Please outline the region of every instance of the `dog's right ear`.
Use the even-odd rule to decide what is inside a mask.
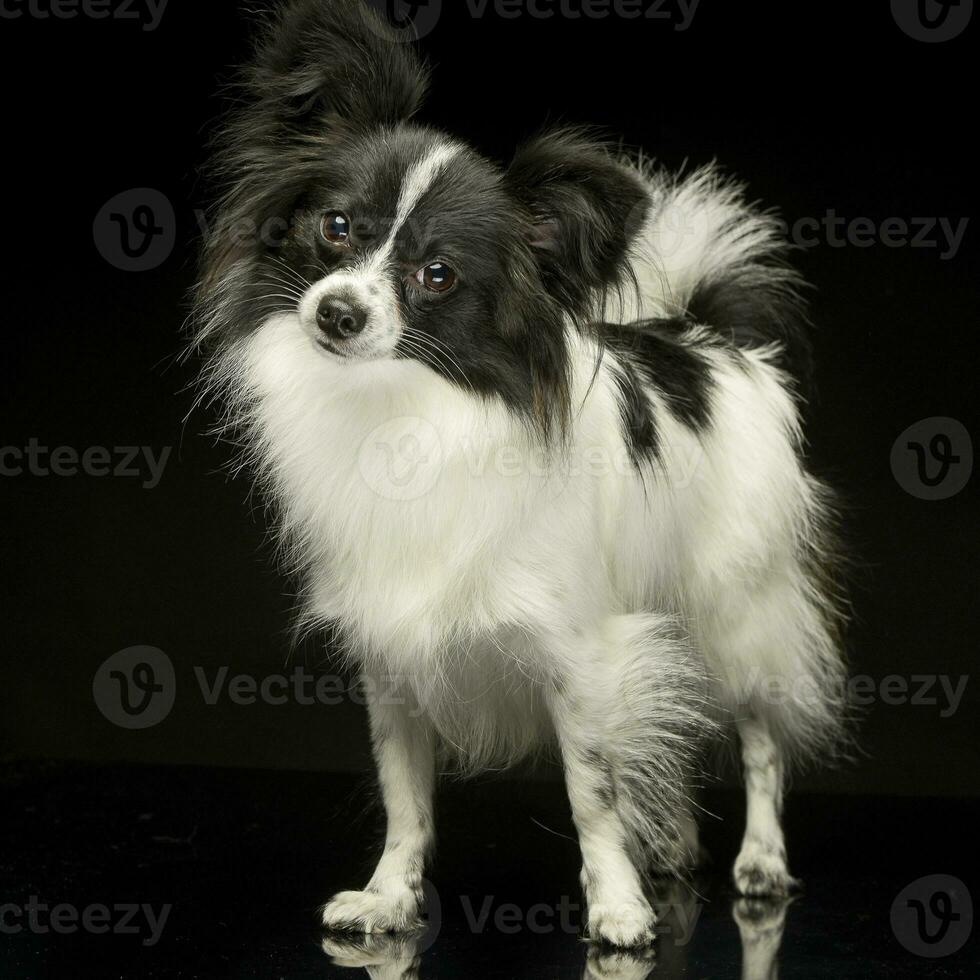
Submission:
[[[254,134],[258,139],[327,133],[333,128],[357,131],[379,125],[392,125],[410,117],[419,107],[427,89],[428,75],[413,46],[364,0],[290,0],[272,14],[259,36],[253,61],[245,74],[246,96],[261,113],[263,124],[274,131]]]

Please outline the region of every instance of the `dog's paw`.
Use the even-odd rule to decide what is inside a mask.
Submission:
[[[734,884],[739,894],[751,897],[783,897],[790,894],[799,887],[799,882],[788,874],[785,857],[782,848],[770,847],[750,842],[744,846],[735,863],[733,874]]]
[[[583,980],[646,980],[654,969],[656,964],[656,957],[652,947],[630,951],[622,950],[611,951],[600,947],[593,947],[588,952],[585,970],[583,974]]]
[[[332,932],[369,934],[409,932],[424,927],[421,917],[421,897],[409,888],[394,894],[383,893],[368,889],[364,891],[350,891],[337,894],[322,909],[322,922],[325,929]]]
[[[591,940],[610,946],[625,949],[637,949],[651,944],[655,938],[656,916],[651,906],[644,900],[635,900],[630,902],[616,903],[597,903],[590,906],[588,916],[588,933]]]

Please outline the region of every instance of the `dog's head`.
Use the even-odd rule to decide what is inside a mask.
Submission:
[[[364,360],[416,358],[450,381],[482,396],[495,397],[548,429],[567,412],[567,329],[592,317],[604,292],[620,282],[632,233],[641,222],[648,204],[642,183],[597,143],[572,130],[550,132],[522,147],[504,168],[452,137],[413,121],[428,88],[428,73],[409,44],[361,0],[294,0],[268,20],[243,79],[242,105],[222,133],[216,167],[227,189],[208,237],[198,303],[199,338],[205,342],[228,343],[258,328],[272,316],[290,313],[310,341],[310,357],[332,358],[354,370]]]

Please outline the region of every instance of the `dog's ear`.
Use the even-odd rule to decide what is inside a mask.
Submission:
[[[651,205],[648,193],[636,170],[618,162],[604,145],[577,130],[563,129],[542,135],[519,149],[507,172],[507,185],[528,216],[527,239],[534,251],[546,286],[566,308],[579,313],[596,293],[616,283],[629,246],[640,229]]]
[[[365,0],[290,0],[267,14],[259,30],[252,59],[243,71],[236,93],[236,105],[214,138],[214,150],[208,169],[220,202],[209,220],[196,299],[199,322],[210,324],[198,333],[218,333],[218,320],[248,319],[248,309],[234,310],[226,295],[243,295],[236,284],[254,277],[254,265],[274,244],[266,240],[265,230],[288,226],[303,191],[321,174],[331,143],[341,143],[379,126],[394,125],[416,112],[427,89],[428,73],[404,32],[395,31]]]
[[[267,22],[258,39],[254,59],[244,78],[249,94],[269,113],[266,122],[308,133],[338,125],[355,129],[395,123],[408,118],[419,108],[427,88],[429,74],[403,33],[392,28],[365,0],[288,0]]]

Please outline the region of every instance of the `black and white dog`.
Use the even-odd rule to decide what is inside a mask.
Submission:
[[[697,830],[688,798],[699,738],[727,717],[740,736],[748,803],[746,832],[733,877],[743,895],[776,895],[792,887],[779,817],[787,764],[831,752],[841,729],[842,666],[830,555],[828,494],[803,465],[797,383],[809,354],[796,276],[784,263],[777,223],[710,168],[676,179],[569,129],[541,134],[502,167],[451,136],[412,121],[425,96],[428,75],[413,49],[365,4],[353,0],[295,0],[270,13],[242,82],[240,104],[222,135],[215,171],[226,187],[208,240],[197,301],[196,342],[206,353],[203,392],[216,397],[277,513],[285,560],[303,581],[303,624],[336,628],[362,677],[379,693],[397,686],[403,697],[374,697],[369,717],[388,826],[383,856],[365,889],[336,895],[322,912],[326,927],[371,932],[408,930],[418,922],[422,873],[433,842],[432,798],[437,758],[470,772],[503,766],[552,744],[560,753],[581,848],[590,937],[622,947],[650,941],[655,919],[643,883],[650,868],[681,870],[697,858]]]

